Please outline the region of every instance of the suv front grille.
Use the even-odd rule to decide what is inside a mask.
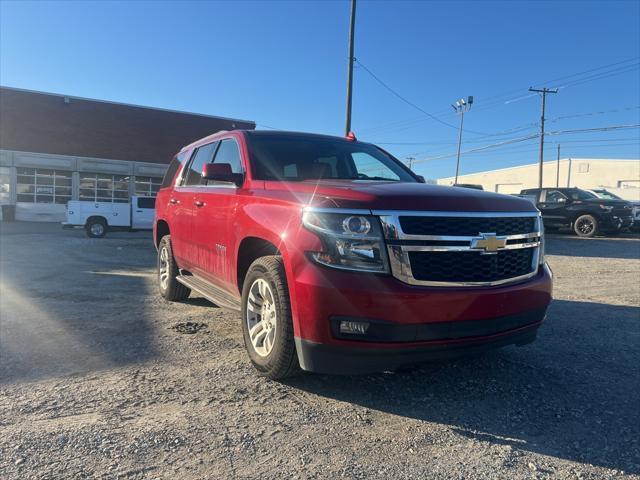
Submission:
[[[405,234],[414,235],[464,236],[474,236],[480,233],[491,232],[500,236],[522,234],[534,231],[536,219],[535,217],[478,218],[458,217],[401,216],[399,218],[402,230]]]
[[[542,221],[539,212],[508,213],[504,212],[489,213],[485,212],[437,212],[373,211],[380,218],[385,236],[392,274],[398,279],[408,284],[444,287],[491,286],[524,280],[534,275],[539,270]]]
[[[469,282],[493,282],[525,275],[531,272],[533,248],[522,248],[524,249],[506,250],[500,251],[495,254],[489,255],[474,251],[451,252],[417,251],[408,252],[411,269],[414,278],[420,281],[468,283]]]

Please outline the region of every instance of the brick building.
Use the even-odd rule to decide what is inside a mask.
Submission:
[[[72,200],[127,202],[130,195],[154,195],[171,158],[182,146],[207,135],[222,130],[255,128],[255,122],[190,113],[4,87],[0,87],[0,205],[15,205],[16,220],[59,221],[63,219],[67,201]]]

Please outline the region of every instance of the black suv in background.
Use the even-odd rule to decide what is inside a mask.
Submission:
[[[542,213],[545,228],[549,230],[565,227],[571,228],[580,237],[592,237],[600,233],[616,234],[632,225],[633,221],[632,211],[633,207],[631,203],[623,200],[602,199],[587,191],[577,188],[544,188],[522,190],[520,195],[531,199]]]

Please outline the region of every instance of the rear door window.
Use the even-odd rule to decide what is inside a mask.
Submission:
[[[179,152],[172,160],[163,178],[160,188],[164,188],[168,187],[172,185],[177,173],[180,169],[183,164],[188,160],[188,156],[187,152]]]
[[[155,209],[155,204],[156,198],[154,197],[139,197],[137,200],[138,204],[138,208],[145,209]]]

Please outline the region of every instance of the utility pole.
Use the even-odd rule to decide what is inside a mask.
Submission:
[[[346,119],[345,130],[345,136],[347,136],[351,130],[352,93],[353,75],[354,51],[355,16],[356,12],[356,0],[351,0],[351,9],[349,35],[349,51],[348,68],[347,91]]]
[[[412,168],[413,162],[417,159],[414,157],[407,157],[407,164],[409,169],[411,170]]]
[[[559,186],[560,166],[560,143],[558,143],[557,146],[557,169],[556,188],[560,187]]]
[[[535,89],[530,86],[529,91],[534,92],[541,93],[541,119],[540,124],[541,128],[540,135],[540,142],[539,165],[539,178],[538,187],[541,188],[543,187],[543,172],[544,150],[544,128],[545,116],[546,94],[550,93],[554,94],[558,92],[558,89],[547,89],[549,88]]]
[[[455,112],[460,114],[460,124],[458,140],[457,157],[455,178],[454,185],[458,183],[460,160],[462,137],[463,129],[464,113],[470,109],[473,102],[473,96],[469,96],[467,100],[463,99],[458,100],[455,104],[451,104]]]

